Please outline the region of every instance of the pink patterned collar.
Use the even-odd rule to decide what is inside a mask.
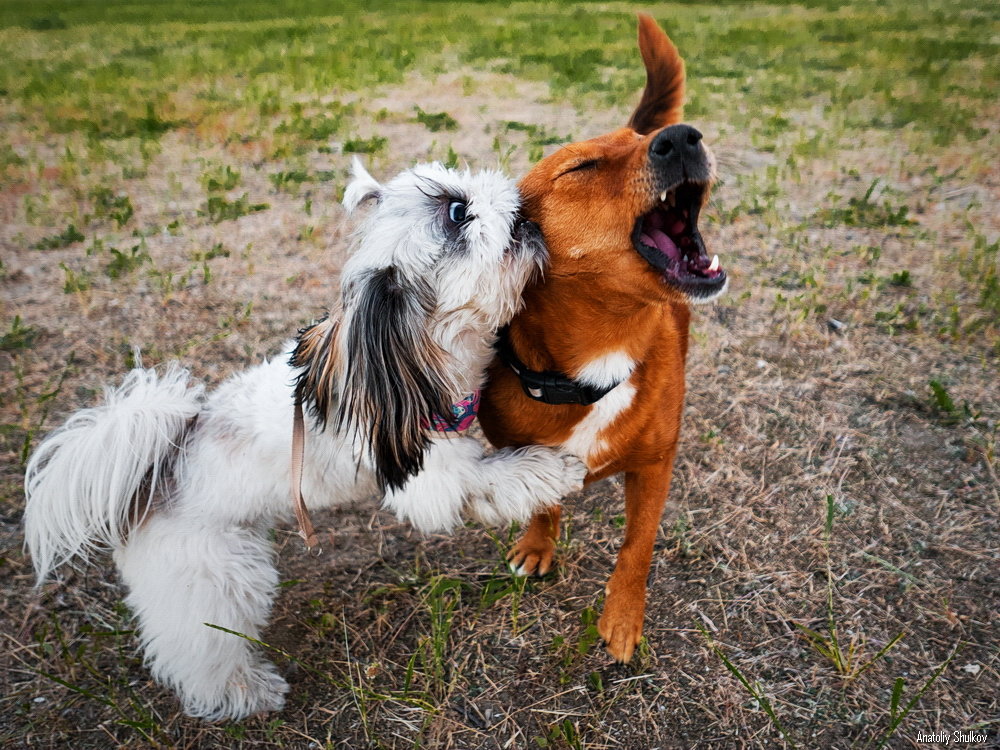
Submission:
[[[476,419],[480,401],[480,390],[476,389],[472,394],[451,405],[451,415],[447,416],[433,414],[430,425],[425,423],[425,427],[438,432],[462,432],[468,429]]]

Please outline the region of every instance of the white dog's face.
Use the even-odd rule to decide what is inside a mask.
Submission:
[[[433,300],[434,316],[443,321],[457,314],[470,314],[482,320],[476,322],[493,330],[508,323],[520,306],[522,289],[546,261],[546,252],[537,228],[519,219],[520,198],[514,181],[495,171],[460,172],[435,163],[416,166],[381,186],[356,163],[355,178],[346,191],[344,202],[350,211],[368,197],[378,201],[359,233],[358,248],[343,270],[344,303],[347,310],[353,302],[350,298],[373,272],[393,267],[421,293],[429,293]]]
[[[382,186],[355,161],[354,178],[345,191],[344,204],[349,211],[370,198],[376,203],[358,233],[357,248],[341,272],[342,311],[339,319],[325,320],[301,332],[292,364],[302,368],[297,391],[321,422],[335,416],[338,429],[357,435],[368,446],[381,485],[398,488],[419,470],[428,441],[425,427],[437,415],[451,414],[451,404],[479,387],[490,359],[496,330],[507,324],[521,306],[522,290],[548,258],[538,226],[519,217],[520,196],[513,181],[496,172],[464,173],[435,164],[418,165]]]

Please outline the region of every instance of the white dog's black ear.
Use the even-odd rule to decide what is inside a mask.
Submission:
[[[380,486],[397,489],[422,469],[424,454],[429,442],[427,430],[434,414],[450,415],[451,394],[454,389],[446,370],[447,356],[428,334],[431,317],[434,313],[434,297],[430,288],[420,279],[408,279],[397,267],[391,266],[366,272],[345,290],[345,315],[339,343],[344,372],[338,410],[338,427],[358,437],[368,445]]]
[[[367,172],[359,159],[355,157],[352,164],[353,178],[346,188],[343,199],[343,204],[348,212],[352,212],[363,202],[370,199],[381,200],[382,186]]]
[[[316,323],[300,330],[290,360],[290,365],[295,368],[303,368],[297,377],[295,390],[296,398],[313,413],[321,425],[326,425],[332,406],[337,402],[337,350],[336,343],[338,326],[327,315]]]

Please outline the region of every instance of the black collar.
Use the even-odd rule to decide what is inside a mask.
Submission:
[[[572,379],[563,373],[555,371],[546,371],[540,372],[531,370],[519,359],[514,351],[509,338],[509,326],[499,330],[495,348],[501,361],[515,373],[520,380],[524,393],[530,398],[547,404],[558,405],[570,404],[589,405],[598,401],[620,384],[616,382],[610,386],[600,387],[582,383]]]

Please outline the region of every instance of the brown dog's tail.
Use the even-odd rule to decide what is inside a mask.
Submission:
[[[664,127],[681,121],[683,112],[685,80],[685,65],[677,49],[667,35],[650,15],[640,13],[638,37],[640,50],[647,73],[647,82],[639,104],[628,122],[628,126],[640,134],[647,134]]]

